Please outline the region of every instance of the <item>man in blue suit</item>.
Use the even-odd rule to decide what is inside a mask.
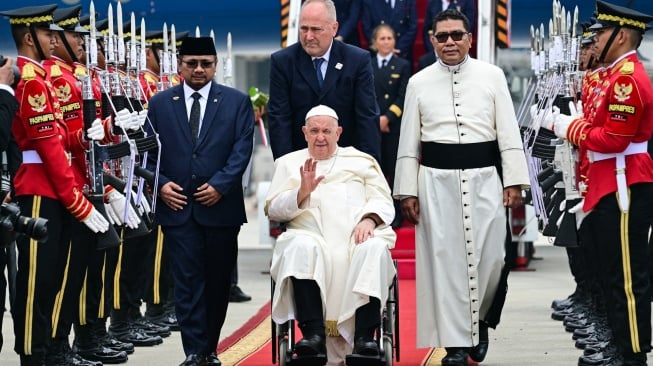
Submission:
[[[396,36],[396,44],[395,48],[399,51],[398,56],[411,61],[413,52],[413,47],[417,32],[417,25],[416,0],[363,0],[362,17],[362,24],[365,37],[370,46],[372,43],[372,33],[376,26],[383,24],[389,24],[395,32]]]
[[[246,222],[242,183],[242,176],[248,164],[253,148],[253,110],[249,97],[237,90],[217,84],[213,80],[217,64],[217,55],[212,37],[187,37],[180,46],[179,69],[184,80],[182,84],[156,94],[149,103],[147,134],[158,133],[161,143],[161,155],[158,186],[159,196],[156,207],[156,217],[164,232],[169,248],[170,266],[174,281],[176,311],[186,358],[182,366],[206,365],[221,365],[215,353],[227,310],[232,271],[237,259],[237,238],[241,225]],[[154,161],[149,161],[150,168],[155,168]]]
[[[302,6],[300,14],[300,42],[272,54],[270,76],[270,97],[268,105],[268,117],[271,147],[274,159],[307,146],[302,130],[306,113],[315,106],[322,104],[333,108],[340,118],[339,122],[344,131],[340,138],[340,146],[352,146],[373,156],[380,162],[380,138],[379,113],[374,90],[374,81],[369,52],[333,39],[338,31],[335,6],[332,0],[307,0]]]
[[[423,34],[423,42],[426,49],[426,52],[431,54],[429,56],[433,63],[436,59],[433,45],[430,39],[433,29],[433,21],[440,12],[447,9],[456,9],[465,15],[470,23],[471,31],[473,33],[475,27],[477,10],[476,8],[476,0],[429,0],[426,11],[426,15],[424,19]],[[443,6],[445,2],[449,5]]]

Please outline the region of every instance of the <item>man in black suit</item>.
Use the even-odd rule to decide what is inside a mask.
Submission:
[[[220,365],[216,351],[228,304],[232,273],[237,257],[237,238],[241,225],[246,221],[242,184],[242,176],[252,155],[253,143],[254,114],[249,97],[240,91],[213,82],[217,64],[217,55],[212,37],[188,37],[182,43],[179,53],[179,69],[184,80],[182,84],[158,93],[150,99],[148,115],[151,124],[146,124],[148,134],[157,132],[161,141],[160,172],[158,184],[157,219],[163,230],[169,250],[170,267],[173,277],[176,312],[186,358],[181,366]],[[154,161],[150,161],[150,168],[155,168]]]
[[[272,54],[271,59],[270,84],[270,97],[268,105],[268,117],[271,147],[275,160],[287,153],[307,147],[302,130],[306,113],[313,107],[320,104],[327,105],[334,109],[340,118],[340,123],[344,131],[339,141],[340,146],[353,146],[373,156],[380,162],[380,140],[379,113],[374,91],[374,81],[369,52],[333,39],[338,31],[335,6],[332,0],[307,0],[302,6],[300,16],[300,42]]]

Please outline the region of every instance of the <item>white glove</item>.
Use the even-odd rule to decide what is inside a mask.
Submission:
[[[579,118],[563,114],[561,114],[559,108],[554,106],[553,109],[553,120],[554,120],[552,129],[556,136],[565,139],[567,138],[567,131],[570,124],[574,119]]]
[[[569,213],[575,214],[576,221],[576,225],[577,229],[579,229],[582,223],[582,222],[589,212],[584,212],[582,208],[584,204],[584,199],[583,199],[575,205],[575,206],[568,210]]]
[[[135,114],[137,117],[137,112],[130,112],[125,108],[116,113],[114,120],[115,125],[124,129],[130,129],[134,130],[139,128],[138,122],[136,119]]]
[[[114,212],[113,211],[112,207],[108,203],[104,203],[105,211],[109,222],[113,225],[120,225],[121,221],[120,219],[119,221],[118,215]]]
[[[569,102],[570,115],[575,118],[578,118],[583,117],[583,105],[581,100],[578,100],[577,104],[572,101]]]
[[[140,222],[140,218],[131,206],[132,205],[128,205],[126,218],[123,223],[123,220],[127,200],[121,193],[114,189],[115,190],[111,190],[107,196],[109,207],[110,205],[114,214],[118,217],[117,222],[119,224],[123,224],[128,227],[133,229],[137,228]],[[114,215],[113,219],[117,219]]]
[[[105,217],[97,210],[93,207],[92,210],[88,217],[82,221],[89,229],[95,233],[101,233],[106,232],[109,228],[109,223]]]
[[[103,140],[105,136],[104,127],[101,120],[99,119],[95,119],[90,127],[86,131],[86,133],[88,137],[88,139],[98,141]]]
[[[554,119],[553,114],[551,110],[546,108],[538,111],[538,106],[539,105],[535,104],[531,106],[530,111],[531,118],[533,119],[534,124],[537,128],[542,127],[551,130],[553,129]]]
[[[136,112],[136,121],[138,123],[138,127],[135,129],[137,129],[143,126],[146,120],[147,116],[147,111],[145,110],[141,110],[143,111]]]

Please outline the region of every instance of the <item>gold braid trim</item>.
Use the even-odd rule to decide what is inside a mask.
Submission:
[[[326,336],[331,337],[338,337],[341,335],[340,334],[337,328],[337,320],[326,320],[325,324],[325,328]]]
[[[65,19],[58,22],[56,24],[62,27],[73,25],[79,22],[79,18],[77,17],[72,17],[74,18]]]
[[[52,21],[53,19],[52,15],[44,15],[35,17],[19,18],[10,18],[10,25],[24,25],[28,26],[32,23],[47,23]]]
[[[607,14],[599,14],[596,20],[603,20],[613,22],[618,22],[622,26],[626,24],[632,26],[646,30],[646,23],[632,19],[624,18],[624,17]]]

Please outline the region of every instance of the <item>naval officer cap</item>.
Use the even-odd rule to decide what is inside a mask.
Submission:
[[[0,15],[9,17],[10,26],[14,28],[21,27],[30,27],[50,29],[50,30],[57,31],[62,30],[62,28],[53,23],[53,12],[57,7],[56,3],[55,4],[47,5],[24,7],[12,10],[0,11]]]
[[[147,46],[153,46],[161,48],[163,48],[164,41],[163,36],[163,32],[162,30],[159,30],[155,31],[147,31],[146,34],[146,42]]]
[[[597,0],[596,5],[596,16],[597,22],[588,28],[591,30],[596,31],[604,28],[619,27],[624,27],[637,30],[643,33],[649,29],[648,24],[653,20],[653,16],[645,14],[629,8],[608,3],[601,0]]]
[[[312,117],[317,116],[328,116],[334,118],[335,120],[339,120],[337,113],[331,108],[327,106],[323,105],[319,105],[314,107],[310,110],[308,112],[306,115],[305,120],[307,120]]]
[[[67,8],[59,8],[53,11],[53,19],[54,23],[60,27],[65,31],[80,33],[88,33],[89,31],[80,25],[81,6],[75,6]]]
[[[100,20],[96,20],[95,26],[97,32],[99,32],[104,35],[108,35],[108,18],[103,18],[105,19]],[[85,14],[80,16],[79,22],[82,27],[88,31],[90,31],[90,14]],[[96,19],[97,19],[99,14],[96,12]]]
[[[193,55],[197,56],[204,55],[210,55],[217,56],[217,52],[215,46],[214,41],[212,37],[186,37],[182,42],[179,51],[179,55]]]
[[[595,19],[591,19],[590,22],[587,22],[581,23],[582,32],[581,41],[581,46],[586,46],[590,45],[594,43],[594,38],[595,34],[592,30],[588,29],[592,26],[591,25],[595,23]]]

